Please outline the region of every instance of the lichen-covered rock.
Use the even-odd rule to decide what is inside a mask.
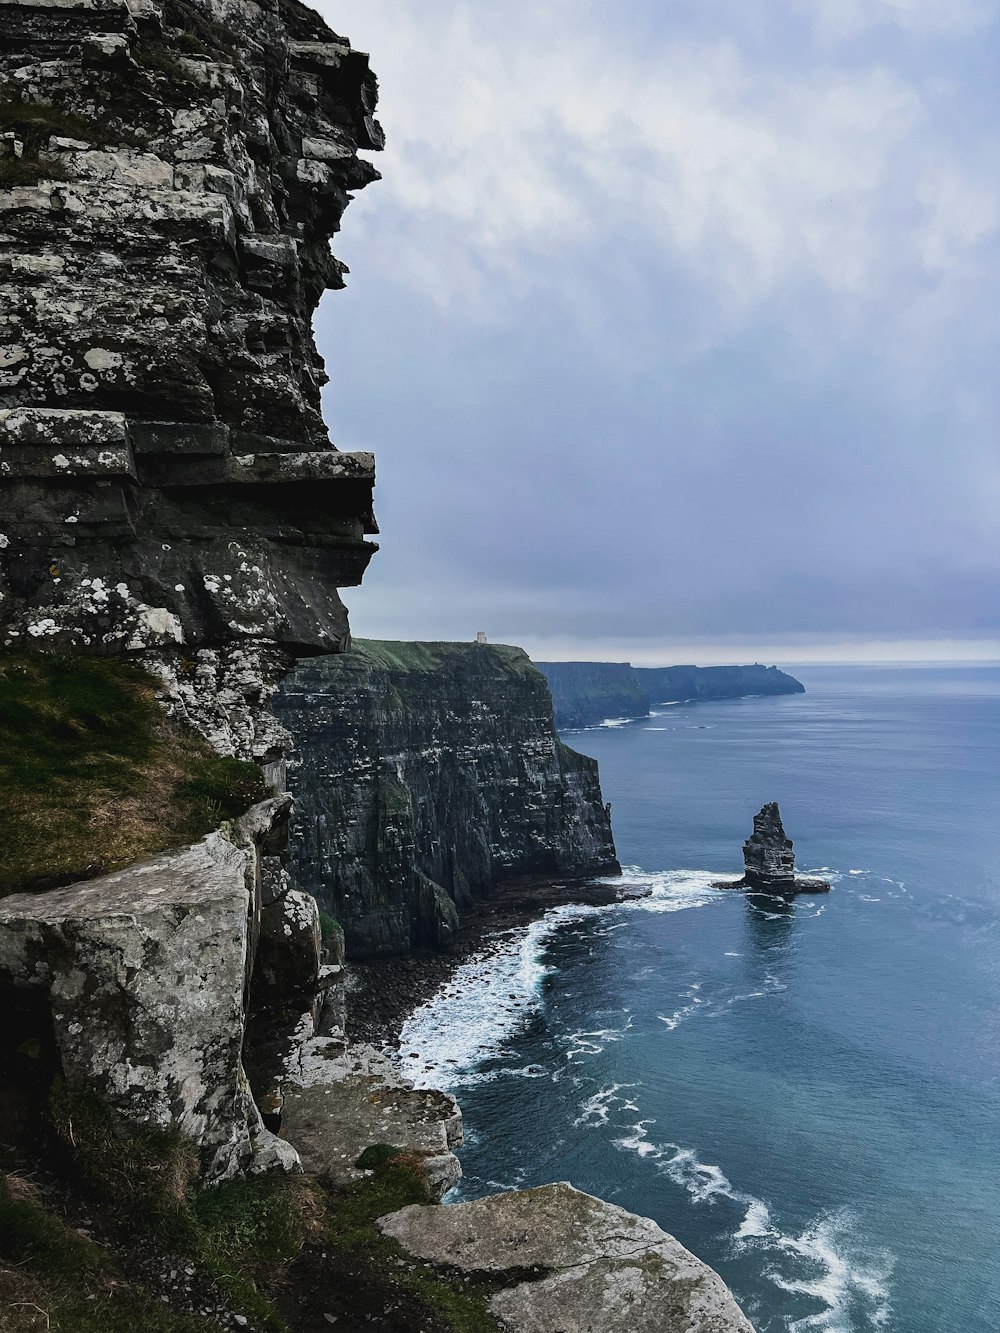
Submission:
[[[365,1170],[355,1165],[366,1149],[389,1144],[401,1150],[420,1171],[431,1196],[439,1198],[461,1178],[461,1168],[454,1151],[463,1141],[461,1112],[453,1096],[437,1090],[417,1089],[400,1074],[391,1060],[365,1045],[350,1045],[341,1037],[315,1038],[305,1043],[291,1063],[281,1087],[281,1133],[299,1153],[304,1169],[338,1186],[347,1186],[361,1179]]]
[[[185,849],[108,876],[42,894],[19,894],[0,901],[0,986],[47,990],[62,1072],[70,1088],[94,1093],[121,1118],[149,1129],[177,1128],[200,1147],[205,1177],[215,1181],[245,1170],[297,1167],[295,1152],[265,1129],[253,1101],[242,1058],[251,968],[261,912],[260,869],[262,854],[275,851],[288,816],[289,798],[280,796],[254,807],[247,816]]]
[[[719,1276],[652,1221],[581,1192],[565,1182],[491,1196],[471,1203],[442,1207],[413,1205],[379,1219],[380,1229],[416,1257],[446,1269],[486,1279],[501,1287],[490,1300],[490,1309],[509,1333],[753,1333],[752,1327]]]
[[[12,141],[0,169],[0,287],[5,326],[0,351],[0,643],[112,653],[150,649],[174,651],[259,640],[334,652],[348,640],[347,619],[336,589],[358,583],[373,550],[372,456],[335,450],[321,416],[319,393],[326,376],[312,337],[311,317],[325,288],[342,286],[344,268],[328,251],[351,193],[379,175],[357,152],[383,146],[374,111],[377,87],[366,58],[295,0],[74,0],[5,3],[0,105]]]
[[[447,948],[455,936],[461,911],[503,881],[522,876],[583,877],[618,873],[608,811],[602,800],[596,763],[561,744],[553,728],[551,699],[544,679],[520,649],[497,645],[355,641],[351,653],[301,662],[272,698],[272,708],[294,739],[295,755],[287,778],[296,802],[288,860],[294,879],[343,924],[349,958],[391,955],[420,945]]]

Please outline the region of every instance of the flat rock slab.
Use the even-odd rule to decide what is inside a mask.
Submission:
[[[392,1063],[368,1046],[353,1046],[338,1038],[317,1038],[304,1044],[300,1066],[283,1086],[281,1134],[298,1151],[305,1170],[345,1187],[365,1175],[353,1165],[368,1146],[389,1143],[424,1159],[424,1177],[433,1194],[439,1197],[459,1179],[462,1171],[452,1150],[462,1144],[461,1113],[453,1096],[440,1091],[416,1089],[399,1075]]]
[[[754,1333],[722,1278],[649,1219],[640,1217],[561,1183],[501,1194],[466,1204],[440,1207],[414,1205],[379,1219],[379,1227],[417,1258],[454,1270],[507,1283],[490,1300],[491,1311],[511,1333]]]

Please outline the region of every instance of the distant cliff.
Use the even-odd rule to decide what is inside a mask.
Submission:
[[[661,668],[634,668],[635,674],[648,692],[651,705],[669,701],[736,698],[754,695],[776,695],[804,693],[806,688],[796,679],[773,666],[754,665],[700,667],[694,666],[676,666]]]
[[[695,700],[738,698],[753,695],[773,695],[803,693],[805,688],[798,680],[772,666],[752,665],[701,667],[687,665],[658,668],[636,668],[626,663],[580,662],[538,662],[537,667],[547,678],[552,693],[556,726],[561,729],[591,726],[608,719],[646,716],[657,703]]]
[[[596,724],[606,719],[645,716],[649,713],[650,698],[648,689],[640,680],[636,671],[629,663],[581,662],[535,663],[548,682],[551,691],[556,726],[560,728],[583,727]]]
[[[296,757],[289,769],[289,788],[296,799],[289,871],[344,927],[349,957],[400,954],[418,945],[447,946],[457,928],[457,913],[502,881],[524,875],[584,876],[617,872],[618,867],[595,762],[570,750],[556,737],[546,680],[519,648],[495,645],[356,641],[351,653],[301,662],[272,700],[275,712],[294,737]]]

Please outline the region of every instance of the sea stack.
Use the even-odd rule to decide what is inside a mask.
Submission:
[[[743,880],[728,885],[788,896],[800,893],[815,893],[828,891],[831,885],[823,879],[796,877],[792,840],[785,834],[777,802],[769,802],[754,816],[753,832],[743,845],[745,869]]]

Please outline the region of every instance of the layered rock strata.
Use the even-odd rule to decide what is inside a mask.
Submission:
[[[745,887],[754,890],[788,896],[800,893],[816,893],[828,891],[832,885],[823,879],[796,876],[793,842],[785,833],[777,802],[771,802],[764,805],[754,817],[752,834],[743,844],[745,871],[743,879],[722,887]]]
[[[382,147],[369,61],[295,0],[61,0],[6,3],[0,67],[0,275],[5,331],[0,353],[0,638],[7,643],[114,653],[152,648],[184,650],[268,641],[303,650],[337,650],[349,633],[337,588],[359,583],[371,553],[373,457],[334,449],[320,414],[319,390],[326,378],[311,332],[311,318],[324,289],[343,285],[344,268],[329,252],[329,241],[352,194],[378,176],[357,150]]]
[[[753,1333],[752,1327],[719,1276],[652,1221],[578,1191],[564,1182],[439,1209],[414,1205],[380,1219],[381,1230],[421,1260],[495,1284],[499,1288],[490,1299],[490,1310],[509,1333],[702,1333]]]
[[[448,947],[458,926],[458,914],[503,881],[522,876],[583,877],[618,873],[608,811],[602,801],[596,763],[561,744],[553,729],[551,701],[545,680],[520,649],[496,645],[356,641],[351,653],[301,662],[274,697],[275,714],[295,739],[295,757],[288,781],[296,800],[288,862],[291,873],[344,927],[349,958],[403,953],[416,946]]]
[[[321,418],[319,393],[326,376],[312,337],[312,317],[324,289],[342,286],[345,269],[328,250],[351,194],[379,175],[358,153],[383,146],[369,61],[295,0],[17,0],[5,4],[0,71],[0,298],[5,318],[0,360],[0,641],[9,647],[130,655],[159,677],[167,711],[198,729],[221,752],[260,762],[268,782],[281,791],[289,737],[267,707],[270,694],[298,652],[333,652],[350,642],[338,588],[357,584],[373,551],[372,455],[337,451]],[[71,1087],[94,1091],[126,1121],[178,1128],[199,1145],[207,1178],[298,1159],[264,1130],[250,1094],[245,1060],[265,1083],[270,1052],[288,1046],[320,1002],[319,926],[315,901],[282,882],[269,851],[242,825],[151,863],[47,895],[8,898],[0,915],[0,985],[47,995],[62,1071]],[[246,1047],[248,1013],[261,1047]]]
[[[575,662],[542,662],[536,664],[546,677],[553,695],[555,720],[558,728],[567,729],[593,726],[607,720],[646,717],[658,703],[681,702],[804,693],[804,685],[777,668],[758,665],[707,667],[679,666],[656,668],[636,668],[627,663]]]

